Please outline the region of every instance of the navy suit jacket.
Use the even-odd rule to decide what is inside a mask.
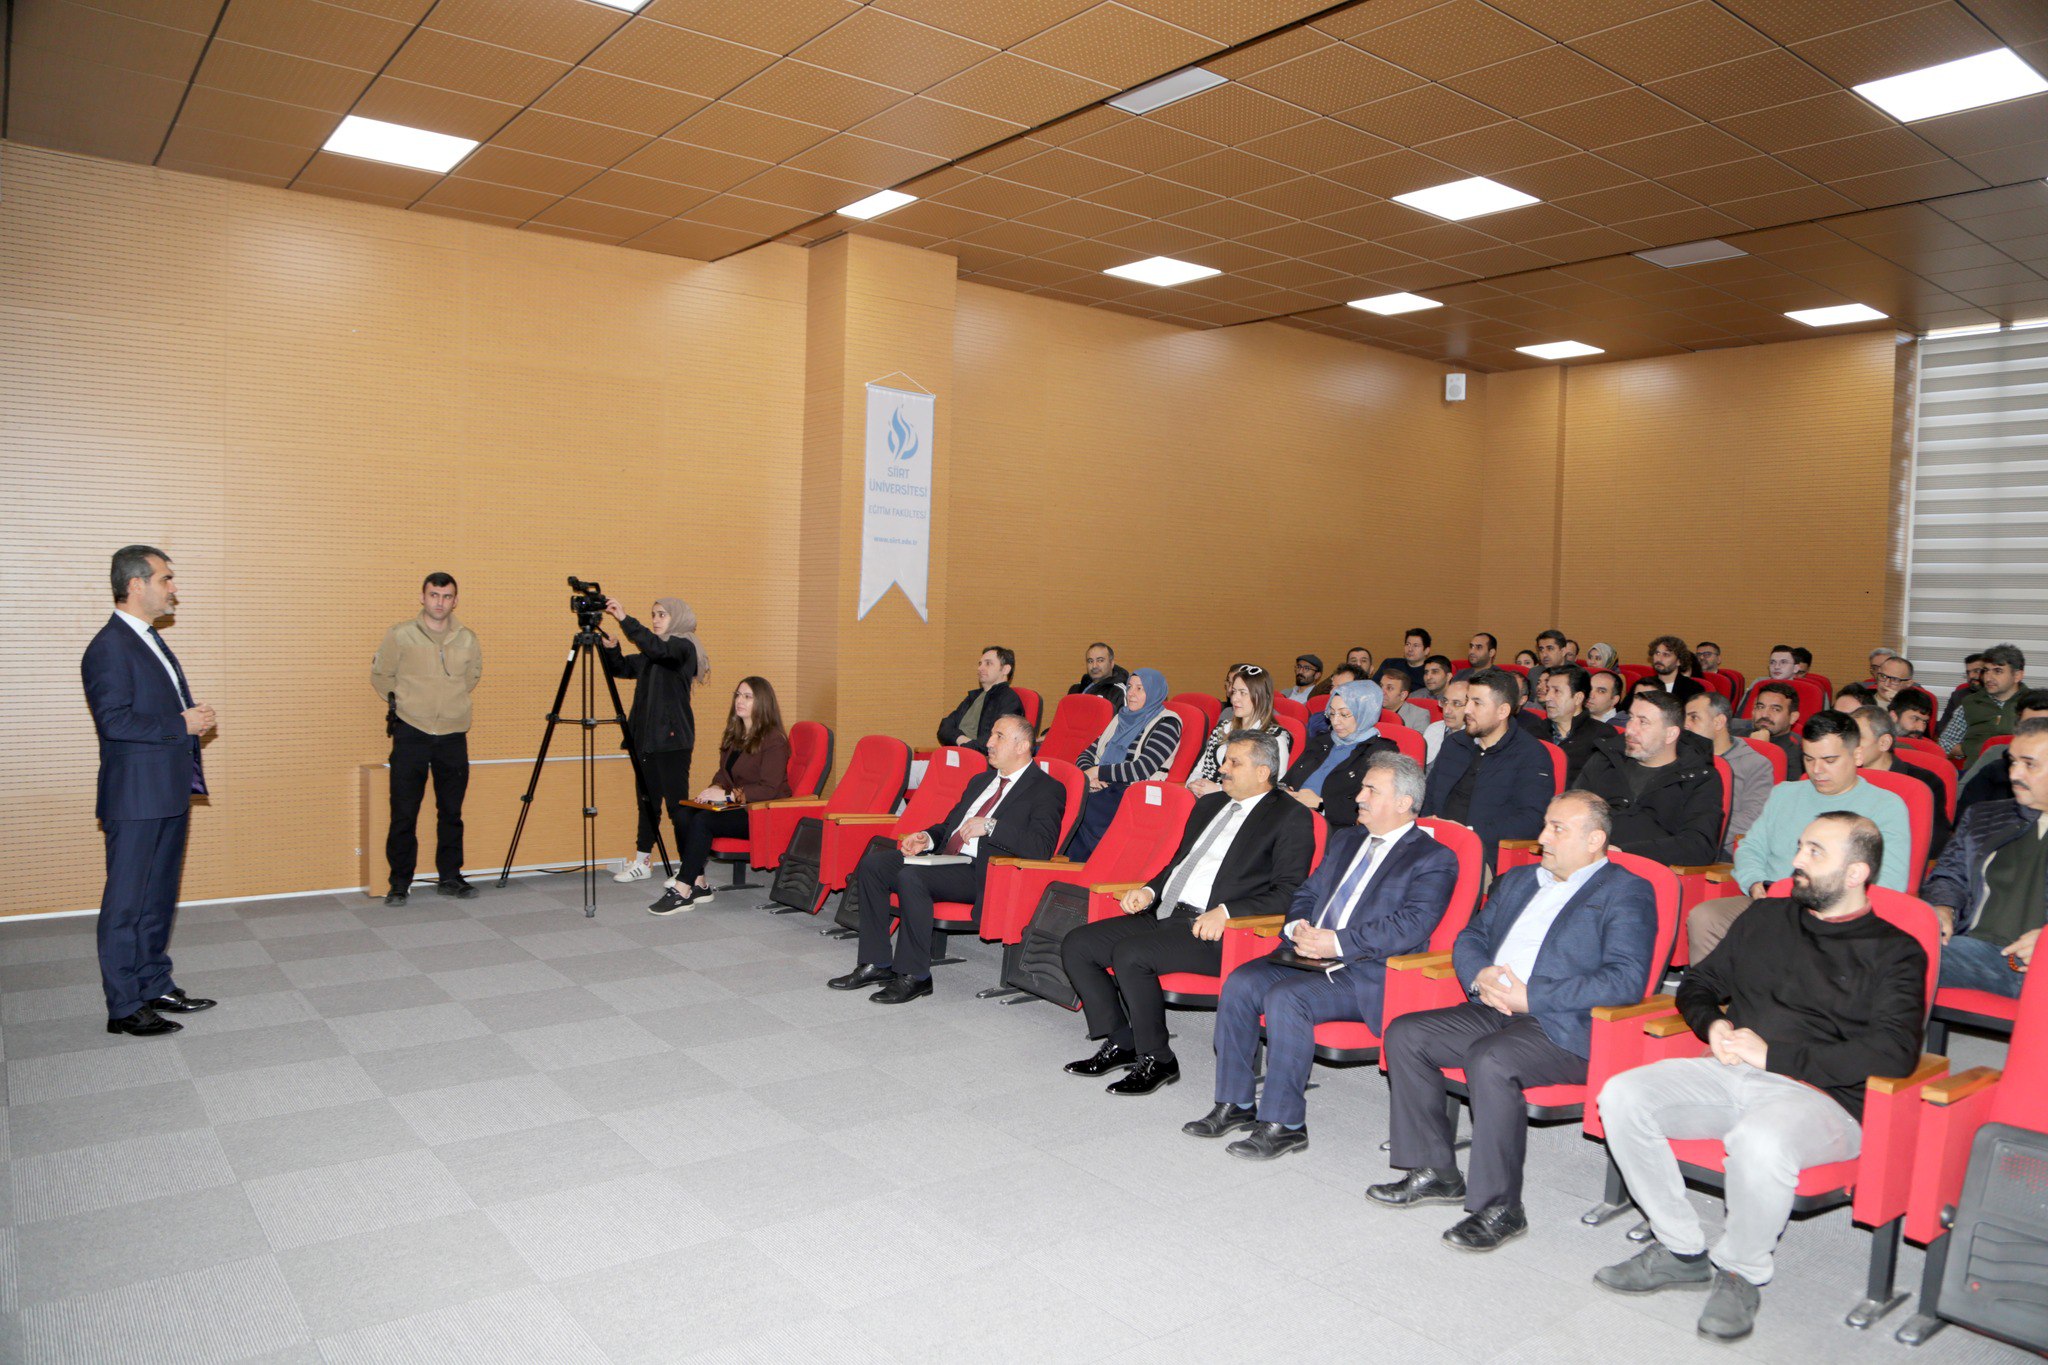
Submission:
[[[1584,883],[1549,927],[1527,986],[1529,1010],[1551,1042],[1580,1057],[1590,1055],[1590,1011],[1593,1007],[1635,1004],[1643,999],[1658,930],[1654,892],[1647,881],[1611,861]],[[1512,927],[1539,890],[1538,866],[1519,866],[1499,876],[1487,901],[1455,942],[1453,952],[1457,977],[1470,993],[1480,971],[1495,963]]]
[[[1338,934],[1341,955],[1350,962],[1334,979],[1351,986],[1359,1002],[1360,1019],[1378,1031],[1383,1013],[1385,966],[1387,957],[1423,951],[1447,910],[1458,876],[1457,856],[1420,828],[1415,826],[1386,851],[1361,903]],[[1313,923],[1333,899],[1350,866],[1371,835],[1363,826],[1350,826],[1330,835],[1323,860],[1294,896],[1286,918]]]
[[[203,791],[199,738],[187,733],[183,715],[185,704],[150,645],[125,623],[111,617],[88,645],[81,663],[83,684],[99,740],[100,759],[96,815],[102,821],[170,818],[187,812],[195,789]]]
[[[1499,840],[1535,838],[1540,832],[1546,810],[1556,791],[1550,754],[1541,743],[1518,725],[1511,724],[1487,762],[1482,779],[1476,780],[1465,822],[1479,835],[1488,867],[1493,865]],[[1447,734],[1428,773],[1423,816],[1441,817],[1450,794],[1481,753],[1476,741],[1464,731]]]

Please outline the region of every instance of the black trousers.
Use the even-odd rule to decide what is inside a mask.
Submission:
[[[1383,1041],[1391,1091],[1391,1165],[1402,1168],[1455,1169],[1453,1115],[1447,1104],[1451,1094],[1440,1067],[1464,1068],[1472,1114],[1472,1136],[1465,1208],[1473,1213],[1495,1204],[1520,1204],[1528,1125],[1523,1087],[1585,1082],[1588,1062],[1554,1044],[1531,1015],[1509,1016],[1472,1001],[1452,1007],[1402,1016],[1387,1027]]]
[[[417,822],[428,778],[432,777],[437,807],[436,867],[439,880],[446,884],[460,880],[464,859],[462,806],[470,773],[466,732],[432,736],[398,720],[390,753],[390,820],[386,848],[391,890],[404,891],[413,879],[418,855]]]
[[[694,882],[706,870],[713,840],[720,837],[745,839],[749,832],[749,821],[744,807],[712,811],[685,807],[671,810],[678,828],[679,848],[677,881],[685,885]]]
[[[648,854],[654,845],[662,807],[665,803],[676,835],[678,854],[684,844],[686,816],[690,813],[681,803],[690,799],[689,774],[691,751],[686,749],[640,754],[639,763],[645,794],[640,802],[636,847],[639,854]]]
[[[1200,940],[1192,934],[1193,913],[1178,909],[1169,919],[1157,919],[1143,913],[1098,921],[1070,932],[1062,943],[1063,962],[1069,979],[1082,1000],[1091,1038],[1106,1038],[1117,1046],[1133,1048],[1139,1053],[1172,1060],[1159,975],[1171,972],[1220,973],[1222,960],[1221,943]]]
[[[189,812],[168,818],[110,821],[104,823],[106,878],[97,929],[97,946],[109,1019],[123,1018],[173,988],[169,947],[190,821]]]
[[[973,863],[931,867],[907,866],[897,846],[885,839],[872,842],[854,871],[860,900],[860,965],[890,965],[898,974],[922,978],[930,975],[933,928],[933,905],[939,901],[978,902],[984,887],[985,865]],[[900,922],[892,954],[889,930],[892,913]],[[898,903],[892,912],[890,897],[893,892]]]

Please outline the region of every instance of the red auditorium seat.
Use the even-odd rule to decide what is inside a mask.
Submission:
[[[1926,785],[1911,775],[1895,771],[1860,769],[1859,776],[1899,796],[1905,803],[1909,817],[1911,847],[1906,889],[1909,895],[1917,895],[1926,867],[1933,828],[1933,799]]]
[[[1329,694],[1325,693],[1310,697],[1305,708],[1308,715],[1312,717],[1325,711],[1329,701]]]
[[[874,839],[886,837],[893,841],[940,823],[957,803],[968,782],[989,768],[984,755],[964,747],[948,746],[930,752],[924,780],[911,794],[902,812],[838,812],[825,816],[818,881],[822,893],[843,891],[864,852]]]
[[[1204,693],[1193,693],[1183,692],[1169,696],[1169,704],[1185,704],[1195,709],[1205,719],[1201,730],[1204,735],[1213,730],[1221,717],[1223,704],[1218,698]]]
[[[1306,725],[1310,713],[1309,708],[1301,703],[1282,696],[1274,696],[1273,705],[1276,716],[1288,716]]]
[[[1848,1324],[1864,1328],[1905,1298],[1891,1292],[1899,1237],[1906,1210],[1921,1088],[1947,1072],[1946,1058],[1924,1054],[1912,1075],[1901,1078],[1870,1078],[1867,1089],[1859,1158],[1811,1167],[1800,1172],[1794,1212],[1810,1212],[1852,1203],[1854,1220],[1873,1229],[1865,1298],[1849,1313]],[[1706,1048],[1686,1025],[1670,997],[1660,997],[1644,1006],[1594,1011],[1588,1093],[1596,1097],[1607,1080],[1621,1071],[1667,1058],[1701,1056]],[[1873,885],[1868,893],[1875,913],[1914,936],[1928,952],[1927,993],[1932,999],[1939,966],[1940,935],[1933,909],[1916,898]],[[1725,1150],[1718,1139],[1672,1140],[1671,1145],[1689,1182],[1717,1190],[1724,1186]],[[1620,1173],[1610,1160],[1606,1198],[1581,1220],[1595,1225],[1630,1207]],[[1586,1108],[1585,1129],[1590,1136],[1603,1137],[1596,1103]],[[1791,882],[1784,879],[1770,888],[1772,896],[1788,894]],[[1647,1226],[1629,1234],[1646,1241]]]
[[[1065,790],[1065,801],[1054,849],[1056,854],[1064,848],[1078,820],[1086,791],[1085,779],[1073,764],[1062,760],[1038,758],[1033,760],[1040,769],[1060,782]],[[937,901],[933,907],[934,925],[933,960],[935,964],[959,960],[949,958],[945,951],[947,932],[977,931],[980,926],[976,905],[971,902]]]
[[[1771,767],[1774,786],[1785,782],[1789,769],[1789,760],[1785,750],[1777,744],[1769,740],[1755,737],[1745,737],[1744,742],[1764,757]]]
[[[1213,1009],[1221,987],[1222,975],[1230,965],[1227,958],[1224,967],[1217,975],[1181,972],[1162,973],[1159,978],[1163,999],[1170,1005],[1186,1008]],[[1319,864],[1325,852],[1328,826],[1320,814],[1313,816],[1314,844],[1309,872]],[[1091,904],[1091,919],[1099,917]]]
[[[1420,764],[1426,763],[1426,742],[1421,734],[1409,727],[1383,719],[1378,728],[1381,734],[1393,742],[1401,754]]]
[[[891,810],[902,796],[907,779],[910,756],[909,745],[890,736],[872,735],[859,739],[847,768],[828,799],[813,795],[751,804],[748,809],[752,866],[760,870],[777,867],[799,820],[807,816],[853,813],[879,813]]]
[[[1424,711],[1432,722],[1442,721],[1442,706],[1438,701],[1424,694],[1418,693],[1410,696],[1409,701]]]
[[[1304,752],[1306,744],[1306,727],[1303,721],[1287,715],[1276,714],[1275,722],[1288,737],[1288,748],[1281,761],[1283,772],[1273,774],[1276,782],[1288,766]]]
[[[1108,730],[1117,710],[1107,698],[1087,694],[1068,694],[1059,698],[1050,727],[1037,744],[1036,756],[1073,763]]]
[[[1944,756],[1938,759],[1927,756],[1923,751],[1894,748],[1894,764],[1903,764],[1932,775],[1943,788],[1944,809],[1948,819],[1953,821],[1958,797],[1958,772]]]
[[[1013,690],[1018,697],[1023,709],[1023,716],[1033,733],[1037,734],[1040,723],[1042,706],[1040,694],[1032,689],[1013,686]]]
[[[1170,763],[1165,781],[1184,784],[1199,761],[1211,727],[1204,724],[1204,714],[1194,706],[1179,701],[1168,701],[1168,709],[1179,717],[1181,724],[1180,737]]]
[[[790,726],[788,734],[790,750],[787,772],[793,798],[815,796],[831,768],[834,735],[828,727],[816,721],[798,721]],[[711,859],[732,865],[732,888],[742,889],[752,885],[744,880],[745,870],[752,856],[752,838],[714,838],[711,847]]]
[[[1164,867],[1177,847],[1196,797],[1178,782],[1135,783],[1126,789],[1110,826],[1085,863],[1077,864],[1059,857],[1043,860],[991,859],[984,891],[980,929],[982,938],[1007,943],[1019,943],[1046,887],[1056,881],[1085,886],[1112,883],[1144,884]]]

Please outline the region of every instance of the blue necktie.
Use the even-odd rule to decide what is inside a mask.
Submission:
[[[155,627],[150,626],[147,633],[169,662],[176,676],[182,707],[191,709],[195,704],[182,668],[173,652]],[[191,736],[192,770],[190,790],[193,794],[207,794],[208,790],[203,771],[200,736]]]
[[[1373,865],[1376,854],[1384,841],[1378,836],[1372,836],[1367,843],[1364,855],[1340,885],[1335,894],[1318,915],[1315,928],[1334,928],[1344,909],[1358,896]]]

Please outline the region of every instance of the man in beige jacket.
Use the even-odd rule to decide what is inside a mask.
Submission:
[[[417,819],[429,774],[433,779],[437,808],[437,894],[465,899],[476,897],[476,889],[463,878],[463,828],[461,808],[468,780],[467,732],[471,723],[471,694],[481,677],[482,657],[476,635],[454,617],[458,589],[454,577],[437,571],[423,581],[419,615],[392,627],[379,647],[371,669],[371,685],[390,708],[387,729],[393,739],[390,755],[390,820],[386,849],[390,872],[386,906],[405,905],[418,854]]]

